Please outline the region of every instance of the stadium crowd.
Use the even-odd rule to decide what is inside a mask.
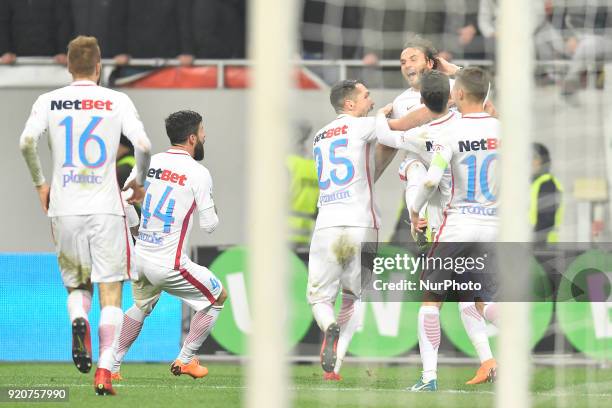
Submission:
[[[118,64],[128,63],[129,58],[178,58],[185,65],[190,65],[194,58],[245,58],[246,0],[0,0],[0,63],[13,63],[17,56],[52,56],[60,63],[65,63],[65,44],[76,35],[93,35],[99,39],[104,58],[114,58]],[[416,32],[435,43],[446,59],[493,59],[495,47],[498,0],[385,0],[374,3],[361,0],[330,1],[326,0],[303,0],[300,32],[302,57],[313,59],[364,59],[365,64],[373,64],[380,59],[395,59],[402,49],[404,37],[401,33]],[[534,13],[535,23],[534,38],[538,59],[607,58],[612,55],[612,40],[605,32],[612,28],[611,1],[589,2],[585,1],[537,0]]]
[[[194,58],[245,58],[245,0],[26,0],[0,0],[0,64],[14,63],[17,56],[41,56],[54,57],[58,63],[66,64],[66,44],[77,35],[92,35],[99,39],[104,58],[114,58],[118,64],[125,64],[131,58],[177,58],[185,65],[190,65]]]

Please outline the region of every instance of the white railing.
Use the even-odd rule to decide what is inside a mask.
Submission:
[[[362,60],[329,60],[297,59],[293,61],[296,66],[306,68],[315,68],[324,67],[337,69],[336,78],[343,79],[347,78],[349,70],[355,68],[368,68],[372,69],[399,68],[399,60],[380,60],[374,65],[365,65]],[[217,89],[225,88],[226,67],[248,67],[252,65],[251,60],[241,59],[196,59],[191,66],[211,66],[217,68]],[[0,73],[4,69],[5,74],[14,67],[61,67],[51,57],[19,57],[13,65],[0,65]],[[178,67],[181,63],[176,59],[152,58],[150,59],[131,59],[128,64],[121,66],[130,67],[151,67],[155,68],[170,67]],[[572,61],[566,60],[536,61],[536,67],[543,67],[548,66],[565,71]],[[103,70],[102,81],[103,85],[108,85],[107,81],[111,71],[118,66],[113,59],[102,59]],[[480,66],[493,66],[493,60],[453,60],[453,63],[463,66],[475,65]],[[4,83],[0,86],[11,86]]]

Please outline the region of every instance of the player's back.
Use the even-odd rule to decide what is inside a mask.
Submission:
[[[77,81],[70,85],[41,95],[36,102],[26,125],[25,133],[41,133],[48,129],[53,158],[53,178],[50,199],[49,216],[100,214],[124,215],[116,177],[115,161],[121,133],[132,132],[136,126],[143,132],[141,121],[128,119],[136,116],[133,104],[125,94],[101,87],[90,81]],[[129,110],[133,116],[124,114]]]
[[[183,248],[187,248],[187,238],[191,229],[191,221],[192,215],[196,208],[204,205],[200,198],[209,194],[212,189],[212,182],[208,170],[193,159],[186,151],[179,149],[170,149],[152,156],[145,184],[146,193],[141,210],[141,220],[135,253],[160,266],[177,269],[188,260],[188,256],[184,253]]]
[[[343,114],[317,132],[313,144],[313,152],[317,167],[319,186],[319,212],[316,223],[316,229],[339,226],[349,226],[378,228],[380,223],[377,209],[374,200],[374,164],[375,118],[369,117],[357,117]]]
[[[449,164],[452,176],[451,199],[446,212],[448,216],[447,225],[469,223],[479,225],[498,225],[498,200],[499,170],[497,165],[498,151],[500,144],[500,125],[498,120],[485,113],[465,114],[451,125],[441,138],[440,143],[447,148],[452,149],[452,158]]]

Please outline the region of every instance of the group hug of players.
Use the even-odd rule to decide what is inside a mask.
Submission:
[[[428,256],[473,257],[481,255],[489,243],[496,241],[498,229],[498,188],[497,150],[500,144],[500,125],[493,106],[489,100],[490,80],[486,72],[476,67],[462,68],[436,57],[435,49],[425,40],[415,36],[407,42],[400,56],[401,72],[410,87],[390,104],[377,111],[376,117],[367,117],[374,104],[364,83],[356,80],[343,80],[331,87],[330,102],[339,116],[315,134],[313,147],[320,189],[318,214],[310,248],[307,296],[317,323],[324,334],[320,356],[325,380],[341,381],[340,369],[352,337],[359,325],[362,290],[362,244],[377,242],[380,220],[375,200],[374,185],[397,151],[402,150],[405,157],[399,169],[400,177],[405,183],[405,199],[410,215],[413,238],[421,245],[426,241],[425,230],[430,228],[432,241]],[[482,290],[459,293],[459,309],[465,329],[482,363],[475,375],[467,384],[478,384],[495,380],[496,366],[488,341],[486,321],[497,325],[497,305],[492,301],[496,288],[493,270],[489,270],[488,278],[479,280]],[[421,378],[409,389],[416,392],[437,390],[437,359],[440,342],[440,309],[446,295],[446,290],[426,290],[418,315],[418,340],[423,369]],[[472,278],[449,270],[430,268],[423,271],[422,279],[437,283],[447,277],[465,281]],[[335,316],[334,305],[340,292],[342,301],[340,312]],[[487,268],[495,269],[494,261],[487,263]]]
[[[197,162],[203,159],[205,134],[201,115],[187,109],[170,114],[165,121],[170,148],[151,157],[151,144],[129,96],[100,86],[100,51],[96,38],[79,36],[68,45],[68,68],[74,80],[70,85],[41,95],[34,104],[20,139],[20,147],[38,194],[43,211],[50,217],[54,242],[63,282],[68,292],[67,304],[72,330],[72,356],[77,369],[87,374],[92,368],[91,332],[88,318],[94,283],[98,283],[101,312],[99,326],[99,359],[93,380],[96,394],[115,395],[111,382],[121,380],[120,364],[164,291],[181,298],[195,311],[189,332],[171,370],[174,375],[206,376],[208,372],[195,355],[212,330],[228,294],[210,270],[191,261],[185,253],[193,214],[197,209],[201,229],[212,233],[219,222],[212,197],[212,180],[208,170]],[[497,231],[496,148],[499,144],[499,122],[487,112],[495,109],[486,101],[490,86],[486,73],[477,68],[462,69],[436,57],[433,47],[417,36],[408,43],[401,55],[401,71],[410,87],[374,117],[367,117],[373,106],[368,89],[361,81],[345,80],[332,87],[330,101],[339,116],[314,135],[313,148],[320,186],[319,209],[309,255],[308,300],[324,338],[320,356],[325,380],[341,380],[339,372],[350,341],[359,324],[357,311],[361,304],[361,243],[377,242],[380,223],[373,185],[399,149],[407,152],[399,174],[406,183],[406,203],[410,211],[414,238],[422,242],[426,226],[433,232],[434,243],[495,241]],[[423,376],[411,389],[417,391],[437,390],[437,352],[440,342],[439,310],[445,293],[427,293],[418,315],[420,353],[423,361]],[[496,304],[469,299],[460,303],[462,320],[483,364],[469,384],[483,383],[494,377],[496,366],[488,342],[485,319],[496,323]],[[133,142],[137,164],[125,186],[117,186],[115,161],[121,133]],[[40,137],[48,132],[53,161],[53,179],[50,187],[44,178],[37,147]],[[131,278],[134,303],[125,313],[121,310],[122,282]],[[333,306],[340,290],[343,298],[340,312],[336,318]],[[139,220],[132,206],[142,202],[142,215]],[[431,277],[440,271],[427,271]],[[137,238],[134,246],[130,234]]]

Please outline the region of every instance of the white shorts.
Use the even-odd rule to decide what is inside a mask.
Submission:
[[[436,242],[497,242],[499,237],[499,228],[497,225],[459,224],[443,225],[438,230],[434,238],[435,243]]]
[[[123,216],[108,214],[95,214],[91,215],[61,216],[51,218],[52,232],[63,282],[66,287],[73,288],[90,282],[103,283],[122,281],[130,277],[131,267],[132,243],[125,220]]]
[[[322,302],[334,303],[341,287],[359,297],[361,293],[361,244],[367,242],[376,243],[378,239],[378,230],[373,228],[355,227],[330,227],[315,230],[311,242],[308,267],[309,271],[307,294],[308,303],[313,304]]]
[[[160,266],[152,263],[137,255],[135,260],[136,268],[139,278],[132,283],[134,301],[139,308],[148,315],[158,301],[162,290],[181,299],[196,311],[204,310],[216,302],[223,288],[221,283],[210,270],[189,260],[178,270]]]

